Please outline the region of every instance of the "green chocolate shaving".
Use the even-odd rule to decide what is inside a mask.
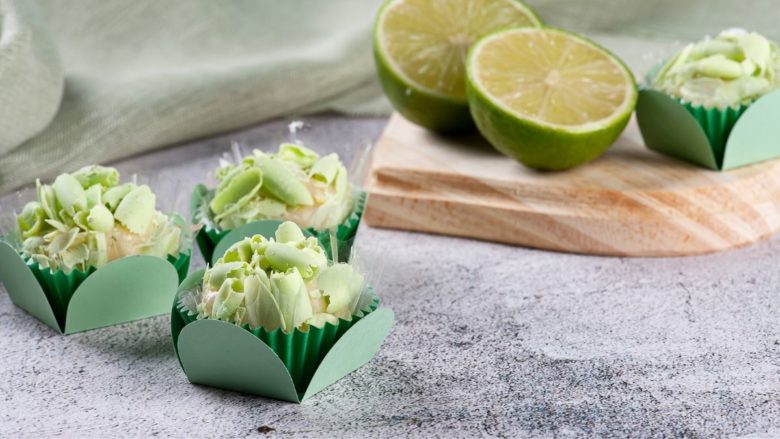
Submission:
[[[284,327],[284,317],[278,302],[271,291],[271,285],[270,280],[264,271],[259,270],[255,276],[250,277],[245,281],[246,297],[247,321],[255,327],[262,327],[269,331]]]
[[[286,212],[287,206],[282,202],[270,198],[266,198],[247,205],[247,208],[238,213],[244,219],[244,223],[252,221],[257,218],[278,218]]]
[[[230,179],[224,180],[227,182],[224,188],[220,189],[210,203],[211,210],[218,215],[224,212],[227,207],[234,205],[239,206],[245,203],[258,192],[263,182],[263,175],[260,169],[252,167],[253,168],[240,168],[232,175]]]
[[[723,32],[713,39],[707,39],[687,46],[665,64],[652,81],[652,87],[662,91],[687,103],[700,106],[723,108],[745,105],[780,86],[777,73],[780,68],[780,56],[776,45],[757,33],[750,33],[740,30],[731,30]]]
[[[302,168],[307,169],[313,166],[319,158],[319,155],[314,151],[302,145],[288,143],[284,143],[280,145],[277,155],[280,159],[293,162]]]
[[[302,145],[283,143],[275,155],[256,150],[252,154],[241,158],[237,164],[222,163],[216,170],[216,176],[219,182],[208,201],[203,204],[202,217],[211,221],[216,229],[230,230],[258,220],[292,220],[304,226],[322,229],[338,225],[348,216],[351,209],[351,192],[346,170],[335,153],[322,158],[314,151]]]
[[[46,217],[55,220],[59,220],[55,199],[54,189],[48,185],[41,185],[40,180],[36,180],[36,189],[38,201]]]
[[[68,215],[72,215],[77,211],[84,210],[87,205],[86,193],[80,183],[74,177],[69,174],[60,174],[55,180],[53,184],[54,194],[61,209]]]
[[[45,213],[42,208],[40,203],[36,201],[31,201],[25,205],[21,213],[17,218],[17,222],[24,238],[37,235],[45,224]]]
[[[114,168],[94,165],[84,167],[72,174],[72,175],[81,185],[85,189],[98,185],[104,187],[111,187],[117,185],[119,181],[119,172]]]
[[[67,274],[75,269],[86,273],[90,268],[104,266],[110,260],[133,254],[151,255],[164,258],[178,253],[182,240],[182,229],[165,215],[155,210],[155,197],[150,188],[129,183],[118,186],[119,173],[113,168],[97,166],[87,166],[71,174],[60,174],[50,186],[36,181],[37,200],[28,203],[17,217],[18,234],[21,239],[21,250],[24,256],[38,263],[41,268],[49,268],[53,271],[62,270]],[[117,221],[126,227],[116,228]]]
[[[132,191],[135,186],[129,183],[113,187],[105,191],[103,195],[103,201],[111,210],[115,210],[124,197],[131,191]]]
[[[244,262],[230,262],[218,264],[205,272],[204,277],[204,284],[213,290],[218,290],[228,277],[243,277],[244,273],[248,270],[248,265]]]
[[[87,199],[87,208],[91,209],[92,208],[97,205],[102,205],[103,191],[104,187],[99,184],[96,184],[89,187],[85,190],[85,194]]]
[[[338,156],[334,153],[321,158],[311,169],[311,177],[329,185],[334,181],[342,166]]]
[[[108,251],[106,235],[104,233],[92,232],[87,234],[88,247],[90,250],[89,260],[87,262],[87,266],[99,267],[105,265],[108,261]]]
[[[90,230],[101,232],[107,232],[114,228],[114,217],[108,208],[101,204],[97,204],[89,210],[86,220],[87,225]]]
[[[155,195],[148,186],[142,185],[131,189],[122,199],[117,207],[114,215],[116,219],[132,232],[140,234],[146,232],[150,225],[152,218],[155,213]]]
[[[243,283],[240,279],[235,281],[223,283],[220,289],[213,306],[212,316],[218,319],[240,321],[243,317],[242,313],[239,309],[244,299],[243,288]]]
[[[317,279],[317,283],[324,296],[328,297],[329,303],[326,312],[336,315],[348,315],[352,312],[353,308],[356,303],[363,288],[364,282],[363,276],[356,272],[351,265],[342,263],[334,265],[323,271]]]
[[[265,252],[265,256],[273,269],[280,271],[286,271],[293,268],[297,269],[304,278],[310,278],[316,274],[321,263],[319,255],[310,249],[306,248],[300,249],[293,246],[275,242],[269,244]]]
[[[287,222],[280,224],[275,233],[275,237],[277,242],[281,243],[300,242],[305,240],[305,237],[302,231],[298,226],[291,222]]]
[[[234,243],[214,265],[205,271],[200,295],[195,308],[201,316],[272,331],[280,328],[285,332],[311,325],[321,327],[326,323],[332,323],[341,318],[350,319],[363,290],[363,278],[352,266],[345,264],[335,264],[328,268],[324,250],[315,238],[307,238],[296,224],[288,221],[278,226],[273,239],[255,235]]]
[[[274,273],[270,276],[271,288],[279,306],[285,325],[284,330],[288,332],[299,326],[311,318],[313,314],[306,286],[300,272],[294,268],[285,273]]]
[[[283,162],[267,158],[258,160],[257,165],[263,172],[264,180],[263,189],[272,196],[288,205],[293,206],[303,205],[308,206],[314,203],[310,193],[306,187]]]

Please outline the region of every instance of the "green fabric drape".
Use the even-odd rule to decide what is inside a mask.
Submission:
[[[388,111],[374,76],[370,37],[377,1],[357,0],[302,1],[254,0],[121,1],[111,0],[0,0],[0,193],[41,178],[90,163],[110,161],[161,146],[245,126],[271,117],[325,110],[374,113]]]

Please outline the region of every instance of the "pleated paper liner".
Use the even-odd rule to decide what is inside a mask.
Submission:
[[[196,241],[204,258],[209,263],[212,259],[215,247],[231,230],[227,229],[220,229],[214,226],[208,212],[208,202],[213,196],[214,191],[208,189],[202,185],[197,185],[193,192],[191,200],[191,217],[194,224],[202,224],[202,228],[196,235]],[[336,227],[336,239],[341,243],[345,243],[339,247],[339,261],[345,261],[350,253],[355,236],[360,223],[367,200],[367,193],[359,190],[355,197],[353,209],[348,217]],[[309,227],[304,230],[315,236],[326,251],[331,257],[331,234],[329,229],[317,229]]]
[[[68,305],[78,287],[92,274],[96,271],[96,267],[89,267],[86,272],[75,269],[66,274],[63,270],[52,270],[48,267],[43,269],[36,261],[23,257],[23,259],[34,275],[46,296],[60,327],[65,327],[65,322]],[[168,255],[167,260],[175,267],[180,283],[187,276],[191,255],[191,250],[185,248],[180,251],[179,255],[175,257]],[[143,272],[138,274],[142,276]]]
[[[730,134],[740,116],[749,108],[749,104],[736,107],[728,107],[724,109],[713,108],[709,108],[699,105],[695,105],[677,98],[674,99],[687,110],[691,114],[701,127],[710,143],[715,157],[717,161],[718,167],[722,165],[727,141]]]
[[[83,272],[75,269],[67,274],[61,270],[52,271],[50,268],[43,268],[36,262],[28,258],[24,258],[27,265],[31,270],[46,296],[59,325],[64,329],[68,303],[77,289],[86,278],[96,270],[94,267],[89,267],[87,271]]]
[[[248,324],[241,326],[262,341],[276,353],[290,374],[297,392],[302,394],[307,388],[315,372],[327,353],[341,337],[345,333],[360,320],[377,309],[380,301],[371,288],[361,298],[356,311],[350,320],[339,319],[338,324],[327,323],[321,328],[310,326],[306,332],[297,328],[289,334],[279,329],[270,332],[260,327],[251,329]],[[177,299],[177,311],[185,326],[197,320],[198,315],[190,313]]]
[[[737,121],[749,107],[751,103],[741,105],[737,107],[728,107],[720,109],[714,107],[708,108],[702,105],[696,105],[669,94],[661,90],[654,89],[652,85],[658,73],[665,66],[665,61],[661,61],[652,66],[645,75],[645,84],[640,89],[639,101],[644,101],[643,91],[651,91],[660,93],[666,96],[686,110],[702,129],[709,143],[715,163],[710,160],[691,159],[693,157],[700,157],[700,154],[672,154],[673,151],[663,151],[667,148],[659,148],[655,145],[647,145],[651,149],[655,149],[697,164],[704,167],[720,169],[723,165],[726,146],[729,136]],[[648,136],[642,122],[646,119],[641,117],[644,107],[643,102],[638,102],[636,111],[637,117],[643,137]],[[651,127],[650,130],[667,129],[673,128],[668,126],[661,127]],[[646,137],[645,144],[649,143]]]

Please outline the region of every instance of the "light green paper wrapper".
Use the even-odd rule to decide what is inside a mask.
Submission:
[[[688,111],[697,122],[702,129],[709,142],[716,160],[718,168],[722,167],[725,154],[725,149],[729,136],[737,121],[748,108],[750,104],[741,105],[738,107],[727,107],[723,110],[716,107],[709,108],[684,101],[678,97],[669,94],[663,91],[652,87],[653,81],[664,64],[663,62],[657,64],[650,69],[645,77],[645,81],[649,89],[660,91],[668,96]]]
[[[215,247],[231,230],[227,229],[223,230],[214,227],[212,221],[205,217],[207,207],[203,204],[212,197],[214,191],[199,185],[192,194],[191,211],[192,223],[204,225],[196,235],[196,241],[205,261],[211,261]],[[353,208],[350,214],[336,229],[336,238],[340,245],[338,261],[346,261],[351,251],[352,245],[364,211],[368,194],[361,190],[356,197]],[[321,229],[307,228],[304,230],[316,237],[325,250],[328,256],[332,259],[330,229]]]
[[[53,271],[49,268],[41,268],[37,262],[22,256],[28,266],[34,275],[44,292],[60,327],[65,327],[65,322],[68,305],[75,292],[86,278],[97,270],[91,266],[85,273],[75,269],[67,274],[61,270]],[[177,257],[168,256],[167,260],[175,267],[180,283],[186,277],[191,257],[191,250],[183,249]]]
[[[297,392],[301,394],[305,392],[318,367],[328,352],[336,343],[350,328],[364,317],[376,310],[380,302],[379,298],[369,289],[369,301],[354,314],[350,320],[339,319],[338,324],[327,323],[321,328],[310,326],[307,332],[297,329],[287,334],[281,328],[270,332],[260,327],[251,329],[248,324],[241,326],[262,341],[277,354],[290,374]],[[176,309],[183,322],[182,328],[188,324],[197,320],[197,315],[190,312],[177,303]]]
[[[749,107],[749,105],[742,105],[736,108],[728,107],[724,109],[712,108],[708,108],[696,105],[673,98],[690,113],[702,128],[709,141],[716,159],[719,167],[722,166],[725,153],[725,149],[728,138],[737,121],[741,116]]]

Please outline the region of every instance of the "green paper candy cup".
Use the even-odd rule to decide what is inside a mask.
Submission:
[[[95,271],[95,267],[91,267],[85,272],[74,270],[67,274],[60,270],[53,271],[49,268],[41,268],[37,262],[27,259],[25,261],[43,290],[60,327],[64,327],[67,309],[67,307],[74,293],[87,277]]]
[[[23,258],[43,290],[60,327],[64,329],[68,306],[74,294],[80,285],[97,270],[92,266],[85,272],[75,269],[67,274],[61,270],[53,271],[49,268],[41,268],[39,264],[31,259]],[[168,256],[167,260],[174,266],[180,283],[187,276],[191,254],[190,250],[183,251],[176,257]]]
[[[675,100],[687,110],[694,118],[702,128],[709,141],[719,165],[722,163],[728,138],[739,117],[749,108],[749,105],[742,105],[736,108],[728,107],[724,109],[712,108],[696,105],[675,98]]]
[[[327,323],[321,328],[310,326],[307,331],[302,331],[296,328],[293,332],[287,333],[279,329],[269,332],[262,328],[250,328],[247,323],[241,327],[249,332],[266,344],[280,359],[289,373],[298,393],[303,394],[309,385],[315,372],[327,353],[344,334],[359,321],[377,309],[380,300],[370,289],[366,298],[362,300],[362,304],[350,320],[340,319],[337,324]],[[177,299],[176,309],[180,320],[179,324],[183,327],[197,320],[197,315],[191,313],[179,304]]]
[[[207,216],[205,203],[213,195],[213,191],[202,185],[197,185],[193,192],[190,203],[192,223],[203,225],[196,235],[196,241],[205,261],[211,262],[216,246],[231,230],[216,228]],[[340,245],[338,252],[338,261],[347,261],[367,202],[367,193],[361,190],[357,196],[351,213],[344,221],[336,227],[336,238]],[[320,243],[325,249],[328,255],[332,257],[330,230],[326,229],[319,230],[307,227],[306,231],[317,238]]]
[[[728,170],[780,157],[780,150],[776,141],[780,134],[777,122],[780,111],[780,88],[772,91],[747,104],[737,107],[711,108],[686,102],[665,92],[649,87],[641,87],[636,109],[636,119],[645,145],[650,149],[701,167],[717,171]]]
[[[74,270],[68,272],[41,267],[38,262],[20,253],[18,240],[13,234],[0,238],[0,279],[14,304],[59,332],[69,334],[118,324],[162,314],[170,310],[170,301],[176,294],[180,282],[187,277],[191,256],[191,235],[185,221],[175,213],[171,218],[182,231],[181,246],[177,255],[164,258],[146,255],[130,255],[114,260],[99,268],[91,267],[84,271]]]

